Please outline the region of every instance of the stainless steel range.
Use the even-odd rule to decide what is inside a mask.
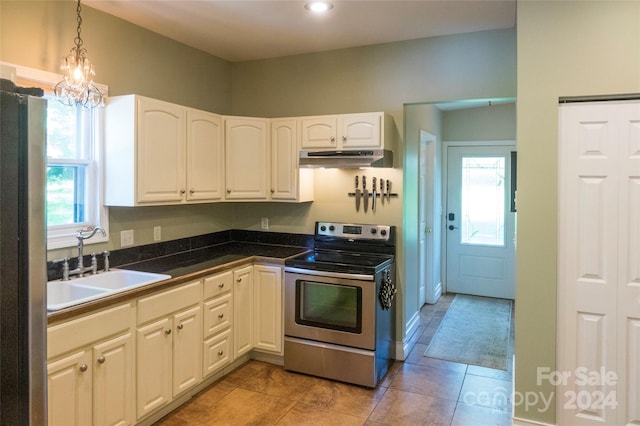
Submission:
[[[313,252],[285,260],[285,322],[284,367],[290,370],[374,388],[393,362],[395,322],[395,226],[317,222],[315,230],[315,248]]]

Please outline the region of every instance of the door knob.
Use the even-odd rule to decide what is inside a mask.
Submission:
[[[450,230],[458,229],[460,227],[456,227],[452,225],[449,225],[448,228]]]

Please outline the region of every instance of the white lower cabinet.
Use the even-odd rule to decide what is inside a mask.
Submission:
[[[202,281],[196,281],[182,286],[143,298],[138,300],[137,359],[137,414],[138,420],[170,402],[176,396],[200,382],[202,375],[201,351],[199,350],[202,333]]]
[[[125,304],[48,327],[47,365],[48,383],[48,424],[52,426],[59,425],[69,426],[104,425],[122,425],[135,423],[134,406],[134,385],[133,378],[134,360],[133,335],[131,331],[132,319],[132,310],[130,304]]]
[[[236,270],[233,272],[234,282],[234,319],[233,323],[234,351],[235,358],[249,352],[253,347],[254,290],[253,273],[253,264]]]
[[[253,328],[254,344],[254,348],[261,350],[282,354],[283,340],[283,299],[282,268],[278,266],[254,265],[254,324]]]

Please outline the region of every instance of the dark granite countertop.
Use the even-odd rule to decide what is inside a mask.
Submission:
[[[307,247],[288,246],[245,242],[228,242],[217,245],[159,257],[151,259],[117,266],[118,269],[124,269],[167,274],[173,278],[145,286],[107,296],[103,298],[60,310],[48,312],[48,323],[51,324],[104,308],[161,290],[169,288],[216,273],[243,265],[254,261],[284,265],[285,259],[310,251]]]
[[[230,242],[215,246],[161,257],[145,261],[119,266],[118,268],[165,274],[170,275],[174,278],[240,260],[249,257],[272,259],[278,263],[283,263],[285,259],[306,252],[309,248],[238,242]]]

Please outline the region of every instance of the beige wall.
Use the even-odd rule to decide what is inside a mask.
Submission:
[[[518,128],[518,252],[517,273],[515,390],[520,395],[533,392],[542,392],[548,397],[555,389],[546,383],[541,386],[536,385],[536,367],[555,369],[556,325],[557,180],[558,97],[567,96],[640,92],[640,3],[616,1],[584,1],[578,2],[520,1],[517,8],[518,36],[518,97],[517,106]],[[553,424],[556,416],[552,408],[544,412],[540,405],[528,407],[524,404],[515,406],[515,416]]]
[[[475,141],[516,140],[516,108],[515,103],[507,103],[489,106],[443,111],[442,116],[442,141]]]

